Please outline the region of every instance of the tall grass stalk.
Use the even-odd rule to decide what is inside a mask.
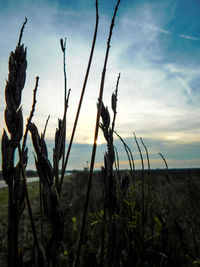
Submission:
[[[164,162],[166,167],[166,170],[168,170],[168,165],[166,160],[164,156],[160,153],[157,153],[160,155]]]
[[[142,201],[141,206],[142,204],[142,211],[141,234],[141,258],[140,256],[141,262],[141,266],[143,266],[143,262],[144,246],[144,232],[145,216],[145,206],[144,185],[144,162],[142,152],[136,137],[135,133],[133,133],[134,135],[135,142],[136,144],[140,155],[142,168],[141,175],[141,187]]]
[[[60,39],[61,49],[63,53],[63,66],[64,82],[64,111],[67,107],[65,106],[68,105],[67,96],[67,83],[66,66],[66,38],[65,38],[63,43],[63,39]],[[65,149],[66,138],[66,116],[64,122],[63,120],[64,134],[63,139],[63,145]],[[65,150],[64,148],[63,150],[62,165],[62,169],[64,166],[65,154]]]
[[[93,147],[92,152],[90,164],[90,168],[88,184],[86,196],[84,209],[81,227],[76,256],[74,267],[78,267],[80,259],[81,249],[85,228],[85,226],[87,215],[88,206],[92,180],[96,152],[98,135],[99,129],[99,125],[101,113],[102,102],[104,87],[105,78],[106,74],[106,68],[108,60],[111,39],[114,26],[115,19],[120,1],[121,0],[118,0],[117,4],[115,8],[113,16],[110,27],[109,35],[107,43],[107,47],[105,56],[104,63],[101,80],[99,93],[98,104],[98,108],[97,113],[95,130]],[[97,12],[98,12],[98,8],[97,8]],[[97,5],[95,6],[98,7]]]
[[[97,34],[98,28],[99,19],[98,10],[98,0],[96,0],[96,20],[94,33],[92,45],[91,49],[88,63],[84,81],[82,89],[80,98],[76,115],[72,131],[70,139],[68,146],[68,148],[65,159],[62,169],[61,177],[59,185],[59,194],[61,194],[62,186],[65,173],[68,162],[71,149],[73,142],[74,137],[76,130],[77,125],[80,113],[83,100],[87,83],[91,66],[92,61],[95,47]]]

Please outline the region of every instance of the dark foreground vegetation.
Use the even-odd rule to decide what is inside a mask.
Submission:
[[[141,203],[141,183],[142,171],[136,171],[135,176],[131,178],[129,172],[120,172],[121,177],[130,177],[130,181],[128,188],[122,192],[122,184],[118,183],[117,190],[116,211],[112,219],[115,224],[115,233],[113,236],[115,243],[113,247],[115,262],[113,266],[199,266],[200,244],[200,199],[199,195],[200,185],[200,169],[195,170],[189,169],[187,170],[156,170],[149,173],[145,170],[144,174],[145,186],[144,197],[144,210],[142,210]],[[94,176],[89,207],[89,214],[84,241],[84,245],[82,249],[81,266],[108,266],[109,234],[109,217],[104,221],[105,213],[105,200],[102,195],[103,179],[101,172],[97,172]],[[74,260],[81,221],[87,184],[88,174],[83,172],[75,172],[70,176],[65,178],[63,187],[62,202],[61,200],[65,221],[65,230],[62,249],[60,253],[61,266],[71,266]],[[24,266],[31,266],[31,261],[33,250],[33,237],[29,217],[27,211],[25,211],[20,221],[20,229],[19,244],[23,243]],[[0,191],[0,213],[1,217],[0,226],[0,266],[7,266],[6,262],[7,252],[6,232],[7,226],[7,215],[6,188]],[[29,186],[30,197],[33,209],[33,215],[38,234],[41,238],[38,192],[39,183],[34,183]],[[44,217],[44,234],[42,243],[46,241],[51,230],[47,219]],[[147,186],[149,175],[151,176],[151,203],[148,197]],[[104,252],[102,252],[102,245],[104,244]],[[144,221],[142,224],[142,216]]]

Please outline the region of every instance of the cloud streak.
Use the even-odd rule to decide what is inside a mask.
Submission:
[[[195,41],[200,41],[200,38],[198,38],[187,35],[180,34],[179,36],[182,38]]]

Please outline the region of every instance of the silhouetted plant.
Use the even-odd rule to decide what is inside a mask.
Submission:
[[[25,207],[25,197],[27,204],[34,238],[35,248],[39,254],[40,249],[36,234],[35,226],[33,220],[31,207],[26,184],[26,176],[25,171],[27,163],[27,159],[28,148],[26,147],[26,143],[28,131],[28,125],[31,121],[34,113],[36,101],[36,93],[39,79],[37,76],[33,97],[33,103],[29,118],[28,118],[25,132],[23,138],[23,119],[21,101],[22,91],[24,87],[26,78],[26,69],[27,65],[26,54],[26,49],[21,42],[23,31],[27,20],[26,18],[21,29],[18,44],[14,52],[11,52],[9,60],[9,75],[5,90],[6,107],[5,112],[5,120],[10,137],[9,139],[5,129],[2,138],[2,171],[4,179],[8,186],[9,203],[8,210],[8,229],[7,233],[8,245],[8,266],[21,266],[23,261],[23,256],[22,254],[23,248],[19,246],[18,237],[19,221]],[[16,149],[18,151],[19,161],[15,166],[15,160]],[[22,148],[20,144],[22,140]]]

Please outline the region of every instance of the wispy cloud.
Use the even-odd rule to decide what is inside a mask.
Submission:
[[[183,87],[185,90],[188,96],[193,100],[192,91],[192,90],[186,82],[181,78],[177,76],[177,80],[183,85]]]
[[[144,24],[144,26],[149,28],[150,29],[154,31],[156,31],[166,34],[171,34],[171,32],[161,28],[148,24]]]
[[[196,41],[200,41],[200,39],[192,36],[187,35],[179,34],[180,37],[186,39]]]

